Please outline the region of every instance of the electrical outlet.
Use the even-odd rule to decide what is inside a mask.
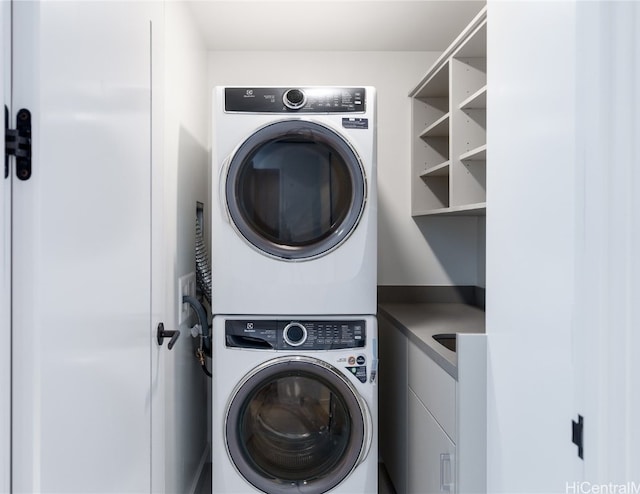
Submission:
[[[179,278],[178,283],[178,305],[179,309],[178,320],[178,324],[181,324],[185,322],[189,319],[191,312],[191,305],[187,303],[183,303],[183,297],[186,296],[196,297],[196,272],[192,272]]]

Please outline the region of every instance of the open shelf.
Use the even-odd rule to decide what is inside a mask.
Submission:
[[[434,215],[447,216],[486,216],[486,201],[481,203],[470,204],[462,206],[445,207],[414,212],[413,216],[430,216]]]
[[[430,125],[420,133],[420,138],[433,137],[444,137],[449,135],[449,121],[450,115],[448,112]]]
[[[471,150],[460,155],[459,159],[462,161],[486,161],[486,151],[487,147],[485,143],[482,145],[477,147]]]
[[[486,102],[487,86],[485,85],[466,99],[460,103],[459,108],[460,110],[469,109],[486,109]]]
[[[427,169],[419,175],[422,178],[438,176],[448,176],[449,174],[450,161],[445,162]]]

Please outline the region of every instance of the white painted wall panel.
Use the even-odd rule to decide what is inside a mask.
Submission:
[[[209,57],[209,85],[323,85],[372,85],[376,87],[378,98],[378,192],[379,198],[378,285],[474,285],[478,283],[477,248],[478,219],[474,218],[426,218],[412,219],[410,204],[410,100],[407,95],[439,55],[433,52],[233,52],[211,51]]]
[[[209,169],[208,136],[210,109],[207,85],[208,57],[202,38],[194,27],[194,21],[190,10],[185,2],[167,2],[165,6],[166,40],[164,113],[164,210],[166,257],[165,269],[167,284],[165,288],[167,319],[173,326],[178,327],[178,278],[195,270],[195,230],[196,202],[206,205],[206,219],[209,211]],[[165,413],[164,426],[166,433],[165,492],[186,493],[192,492],[207,454],[210,434],[207,414],[210,380],[202,371],[194,355],[194,344],[200,343],[189,336],[189,324],[180,326],[182,333],[181,338],[172,351],[163,355],[165,366]],[[190,323],[195,324],[198,320],[193,316]]]
[[[575,128],[575,71],[575,2],[490,2],[488,6],[488,74],[487,131],[490,162],[487,173],[489,195],[486,226],[487,244],[487,314],[486,329],[488,336],[488,491],[492,493],[540,493],[565,492],[566,482],[578,478],[580,466],[576,448],[571,442],[571,421],[576,418],[571,333],[574,318],[576,233],[575,216],[576,181]]]

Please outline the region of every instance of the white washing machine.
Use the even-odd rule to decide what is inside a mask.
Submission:
[[[213,319],[212,456],[213,494],[235,494],[239,493],[298,494],[366,494],[377,493],[378,465],[377,438],[377,326],[375,317],[335,317],[321,316],[304,318],[266,317],[261,318],[217,316]]]
[[[376,143],[375,90],[370,87],[217,87],[214,95],[212,169],[212,274],[214,281],[213,314],[376,314],[377,252]]]

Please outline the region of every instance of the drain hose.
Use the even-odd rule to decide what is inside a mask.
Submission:
[[[189,296],[183,296],[183,303],[187,303],[191,305],[197,316],[202,329],[202,346],[204,351],[206,355],[211,355],[211,342],[207,314],[204,308],[200,302],[196,298]]]

